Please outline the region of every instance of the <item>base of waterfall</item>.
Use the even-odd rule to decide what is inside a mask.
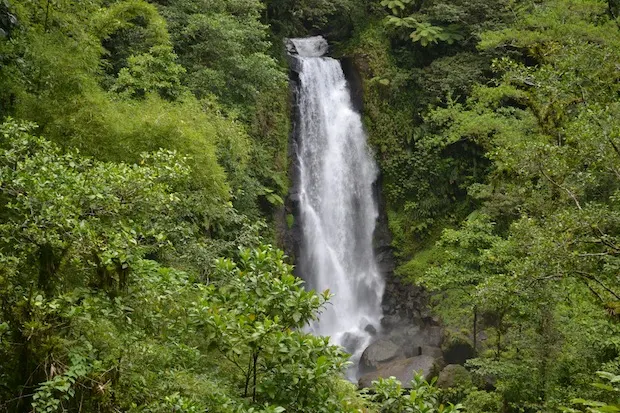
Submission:
[[[455,365],[464,365],[466,361],[475,355],[472,345],[473,337],[465,337],[463,333],[443,328],[434,321],[417,319],[413,320],[392,315],[385,317],[382,321],[383,328],[381,333],[376,336],[371,344],[365,348],[360,358],[358,369],[359,375],[357,383],[360,388],[370,387],[373,381],[379,378],[395,377],[402,383],[405,388],[409,388],[411,380],[416,373],[421,373],[425,379],[429,380],[442,374],[447,375],[446,368],[453,369]],[[477,341],[481,343],[481,336]]]
[[[430,295],[423,289],[410,284],[403,284],[401,280],[393,274],[391,257],[389,253],[380,263],[385,269],[386,288],[382,305],[384,315],[381,320],[381,331],[374,336],[370,345],[364,349],[359,362],[359,375],[357,383],[360,388],[371,386],[372,381],[381,378],[396,377],[405,387],[409,387],[414,374],[421,372],[426,379],[448,375],[450,369],[457,365],[464,365],[466,361],[474,356],[473,337],[468,337],[462,332],[441,326],[439,318],[433,315],[429,305]],[[487,340],[479,334],[477,342],[481,345]]]
[[[373,380],[394,376],[406,386],[416,372],[422,372],[426,379],[437,375],[445,365],[443,351],[441,347],[444,339],[444,330],[438,326],[422,326],[400,323],[386,330],[380,335],[363,351],[359,363],[359,373],[358,386],[368,388]]]

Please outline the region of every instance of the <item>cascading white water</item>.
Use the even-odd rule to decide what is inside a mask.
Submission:
[[[369,345],[372,330],[379,330],[384,284],[377,267],[373,249],[373,234],[378,213],[373,194],[373,185],[377,175],[375,164],[369,153],[360,115],[353,108],[346,80],[339,61],[323,56],[327,51],[327,43],[321,36],[302,39],[290,39],[296,50],[300,77],[297,158],[300,175],[299,197],[303,240],[302,244],[300,268],[308,286],[318,291],[330,290],[333,296],[317,323],[310,328],[316,334],[330,336],[333,343],[341,345],[351,352],[355,370],[362,352]]]

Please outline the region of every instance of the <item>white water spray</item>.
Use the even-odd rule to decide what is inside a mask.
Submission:
[[[333,343],[341,345],[351,353],[355,371],[349,375],[355,376],[361,354],[371,341],[371,332],[379,329],[384,284],[377,267],[373,249],[373,235],[378,214],[373,194],[373,184],[377,176],[377,170],[368,149],[360,115],[353,108],[346,80],[339,61],[323,56],[328,50],[327,42],[321,37],[291,40],[297,52],[300,80],[297,158],[300,174],[300,205],[303,240],[301,249],[300,268],[308,286],[320,292],[328,289],[334,295],[316,324],[311,327],[313,333],[330,336]]]

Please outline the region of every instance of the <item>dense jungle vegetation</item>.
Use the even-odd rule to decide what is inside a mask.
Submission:
[[[471,412],[620,412],[620,2],[607,0],[0,0],[0,411],[17,412]],[[453,388],[439,389],[416,376],[409,392],[393,379],[379,380],[371,392],[360,392],[342,377],[348,361],[342,350],[298,329],[317,316],[330,294],[306,291],[277,245],[274,215],[282,209],[288,186],[289,91],[281,38],[321,33],[331,41],[336,55],[352,57],[363,78],[365,122],[380,170],[399,277],[427,288],[451,340],[471,343],[476,356],[465,364],[470,373]]]

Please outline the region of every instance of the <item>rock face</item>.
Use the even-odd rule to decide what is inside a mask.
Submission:
[[[427,355],[422,355],[414,357],[398,360],[382,365],[380,369],[363,375],[359,380],[359,387],[370,387],[373,380],[375,380],[380,377],[387,378],[392,376],[402,382],[404,388],[410,388],[410,383],[414,372],[421,372],[427,380],[437,373],[436,359]]]
[[[289,96],[291,129],[289,137],[288,150],[288,157],[291,161],[288,170],[288,174],[291,185],[283,206],[277,209],[274,215],[276,230],[277,243],[284,251],[292,263],[296,263],[300,253],[302,242],[302,229],[300,216],[299,193],[300,174],[296,153],[298,144],[299,130],[298,118],[300,120],[299,103],[300,76],[301,66],[298,59],[289,56],[298,54],[295,46],[289,39],[285,39],[284,46],[288,53],[289,73]],[[293,273],[298,277],[303,278],[296,266]]]
[[[16,16],[10,12],[8,3],[4,1],[0,1],[0,39],[5,39],[10,37],[12,30],[18,26],[18,20]]]

